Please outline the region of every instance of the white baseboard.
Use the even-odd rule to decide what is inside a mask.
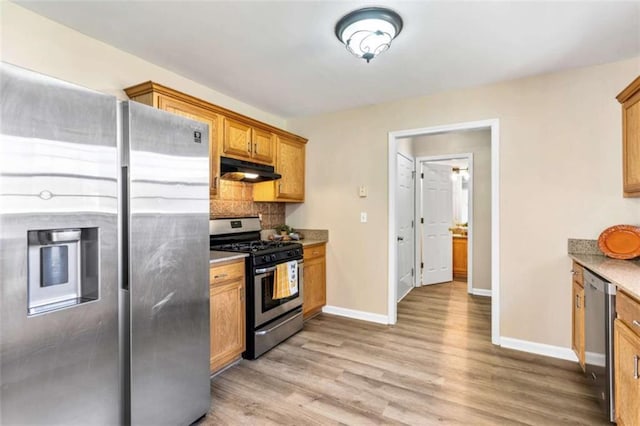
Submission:
[[[387,315],[385,315],[349,309],[333,306],[326,305],[322,308],[322,312],[335,315],[340,316],[376,323],[388,325],[388,319]]]
[[[500,346],[505,348],[517,350],[531,353],[566,360],[577,362],[578,360],[575,354],[571,348],[562,347],[544,344],[506,337],[500,337]]]
[[[606,355],[604,354],[594,353],[590,352],[586,352],[585,355],[585,360],[586,364],[593,365],[601,367],[606,367]]]
[[[409,287],[405,293],[398,298],[397,303],[399,303],[403,298],[407,296],[414,287]]]
[[[492,293],[490,289],[478,289],[474,288],[471,292],[472,295],[488,297],[492,297]]]

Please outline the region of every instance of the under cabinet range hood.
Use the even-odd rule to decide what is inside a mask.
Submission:
[[[220,179],[249,182],[259,182],[280,179],[281,175],[275,172],[275,167],[226,157],[220,157]]]

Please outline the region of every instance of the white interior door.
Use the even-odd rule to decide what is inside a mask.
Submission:
[[[414,232],[413,228],[414,208],[414,161],[405,157],[398,153],[397,156],[397,173],[398,173],[396,197],[397,220],[396,227],[398,261],[397,298],[398,303],[414,286],[414,275],[413,264],[415,256],[414,251]]]
[[[451,166],[424,162],[422,166],[423,179],[422,208],[423,222],[422,228],[423,242],[423,284],[432,284],[452,281],[452,237],[449,229],[452,225],[453,217]]]

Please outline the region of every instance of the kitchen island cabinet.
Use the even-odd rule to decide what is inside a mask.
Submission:
[[[211,373],[218,371],[232,362],[240,358],[245,349],[245,262],[243,257],[211,264],[210,271],[210,369]]]
[[[314,245],[304,246],[304,278],[303,301],[303,317],[307,319],[319,313],[326,304],[326,243],[319,243]]]

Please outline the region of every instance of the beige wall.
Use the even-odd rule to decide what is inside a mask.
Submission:
[[[286,124],[284,119],[260,110],[130,54],[77,32],[7,1],[0,1],[0,58],[4,61],[106,93],[114,95],[121,99],[128,99],[122,89],[139,83],[151,80],[227,108],[279,127],[283,128]]]
[[[328,301],[330,305],[382,314],[387,313],[388,240],[387,196],[388,132],[495,118],[500,119],[500,252],[501,336],[566,347],[570,347],[570,262],[567,255],[567,237],[595,239],[605,227],[620,223],[640,223],[640,199],[623,199],[621,195],[621,115],[615,95],[640,73],[640,57],[624,61],[430,96],[405,100],[323,115],[289,120],[290,129],[308,138],[307,191],[305,204],[287,206],[287,219],[295,228],[329,228],[332,237],[328,247],[327,283]],[[357,197],[357,186],[368,185],[369,195],[365,200]],[[368,211],[369,223],[359,224],[359,211]]]
[[[473,275],[473,288],[478,289],[491,289],[491,134],[490,130],[479,130],[477,131],[464,131],[418,137],[412,138],[412,152],[416,158],[428,156],[451,154],[473,153]]]

